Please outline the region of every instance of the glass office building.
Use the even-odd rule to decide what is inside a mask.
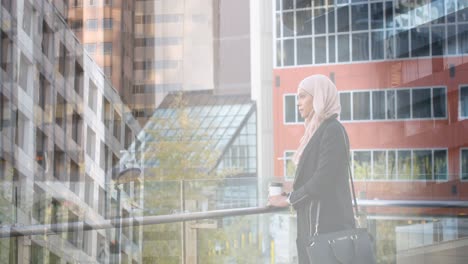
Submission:
[[[127,106],[123,104],[118,94],[97,64],[90,58],[66,24],[66,7],[62,1],[1,1],[0,19],[1,23],[0,126],[0,222],[2,233],[0,241],[0,263],[110,263],[117,255],[122,262],[141,263],[139,251],[130,249],[141,246],[141,227],[128,227],[119,238],[117,229],[107,230],[88,230],[85,226],[121,215],[133,216],[137,213],[128,202],[131,198],[138,207],[143,202],[138,181],[126,184],[121,196],[117,197],[117,191],[112,168],[121,168],[120,157],[133,141],[140,128]],[[57,226],[71,231],[37,235],[22,236],[23,226],[42,228]],[[74,229],[72,224],[81,222],[85,224]]]

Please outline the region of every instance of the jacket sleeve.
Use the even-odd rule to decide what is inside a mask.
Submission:
[[[305,185],[292,192],[290,196],[290,202],[294,207],[304,200],[318,200],[334,189],[336,184],[340,182],[338,179],[343,176],[343,166],[347,166],[346,160],[348,158],[345,151],[345,141],[342,129],[339,123],[331,125],[325,130],[321,141],[319,150],[309,150],[312,151],[320,151],[316,169],[308,180]],[[344,162],[345,164],[339,164]]]

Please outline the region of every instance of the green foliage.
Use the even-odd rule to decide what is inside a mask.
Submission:
[[[184,210],[197,211],[197,202],[206,199],[207,193],[218,188],[222,178],[229,172],[212,172],[220,153],[214,150],[213,143],[209,135],[200,128],[200,122],[189,115],[182,94],[178,94],[175,98],[166,117],[162,117],[148,121],[155,124],[151,130],[145,130],[148,140],[145,144],[144,160],[146,164],[153,164],[153,166],[145,169],[144,195],[145,215],[165,215],[175,213],[179,213]],[[143,258],[145,263],[179,263],[182,255],[182,223],[146,226],[143,229]],[[213,236],[198,238],[198,254],[204,253],[210,246],[209,241]],[[200,254],[199,263],[212,263],[210,256]],[[209,230],[214,232],[214,237],[226,236],[224,229]],[[183,210],[181,196],[183,191],[185,207]],[[189,244],[194,241],[184,241]]]

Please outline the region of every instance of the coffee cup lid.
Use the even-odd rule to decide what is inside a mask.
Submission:
[[[270,186],[277,187],[282,187],[283,185],[283,183],[279,182],[274,182],[270,183]]]

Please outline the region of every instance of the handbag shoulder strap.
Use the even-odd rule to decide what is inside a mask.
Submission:
[[[345,152],[347,161],[347,165],[348,173],[351,183],[352,194],[353,198],[356,217],[359,217],[359,210],[357,202],[352,174],[350,161],[349,150],[349,142],[347,139],[345,131],[343,126],[341,124],[340,126],[345,144]],[[313,235],[315,237],[318,233],[319,222],[320,208],[320,201],[318,201],[316,217],[315,222],[315,231]],[[357,222],[359,226],[359,221],[357,221]]]
[[[347,158],[347,162],[348,172],[351,184],[352,194],[354,203],[355,213],[358,218],[359,216],[359,209],[356,196],[355,191],[354,183],[352,173],[350,161],[349,149],[350,149],[349,145],[349,141],[347,139],[344,128],[345,127],[341,126],[340,125],[343,136],[345,143],[345,151]]]

